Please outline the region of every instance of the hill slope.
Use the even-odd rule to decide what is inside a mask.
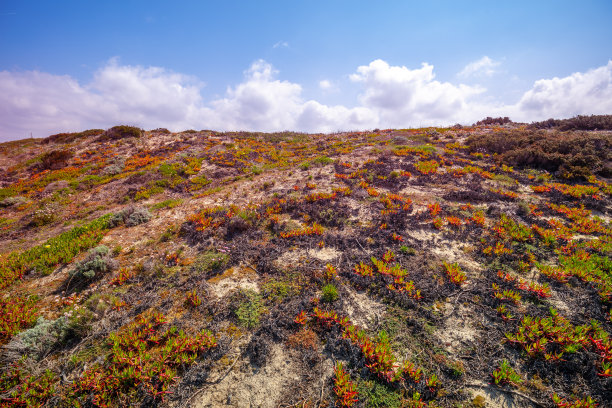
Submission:
[[[123,126],[0,144],[0,363],[0,406],[159,406],[222,407],[357,406],[361,407],[440,406],[592,406],[591,398],[603,407],[612,402],[612,293],[610,208],[612,187],[609,183],[612,133],[546,130],[496,123],[472,127],[412,129],[313,135],[286,132],[277,134],[148,131]]]

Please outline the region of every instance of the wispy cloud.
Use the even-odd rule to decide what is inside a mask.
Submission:
[[[492,60],[488,56],[484,56],[480,59],[472,62],[466,65],[457,75],[460,77],[465,78],[475,76],[491,76],[497,72],[496,68],[500,65],[500,62]]]
[[[323,80],[319,81],[319,88],[323,90],[328,90],[332,89],[333,85],[330,80]]]
[[[276,43],[273,46],[274,49],[281,48],[289,48],[289,43],[285,41],[280,41]]]

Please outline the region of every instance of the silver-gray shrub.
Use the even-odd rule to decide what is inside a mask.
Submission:
[[[115,227],[123,223],[129,227],[137,225],[148,222],[151,219],[152,215],[146,208],[142,207],[132,207],[130,206],[114,214],[111,217],[108,222],[111,228]]]
[[[70,277],[74,279],[80,279],[91,280],[95,278],[98,278],[110,271],[118,267],[118,262],[111,257],[109,248],[103,244],[90,250],[86,258],[82,261],[76,264],[75,268],[69,272]]]
[[[70,321],[64,316],[54,320],[47,320],[43,317],[39,317],[34,327],[23,331],[15,336],[7,345],[3,347],[3,356],[6,360],[15,361],[27,354],[35,359],[40,359],[53,349],[56,344],[62,341],[65,336]]]

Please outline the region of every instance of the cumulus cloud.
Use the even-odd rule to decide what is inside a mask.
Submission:
[[[83,86],[69,76],[58,76],[35,71],[16,73],[0,71],[0,138],[5,140],[22,137],[30,132],[40,137],[56,132],[96,127],[108,127],[118,123],[124,123],[150,127],[185,128],[194,118],[206,116],[207,110],[202,104],[200,90],[202,85],[192,78],[155,67],[148,68],[117,65],[115,59],[98,71],[90,84]]]
[[[426,124],[453,121],[465,116],[468,105],[469,98],[485,91],[483,88],[461,84],[457,85],[435,80],[432,64],[423,63],[421,68],[411,69],[404,66],[391,66],[381,59],[373,61],[368,65],[358,67],[357,72],[350,76],[351,80],[362,83],[365,91],[360,95],[360,101],[364,107],[375,110],[378,114],[385,127],[406,126],[410,124]]]
[[[578,72],[562,78],[543,79],[536,81],[531,89],[524,93],[519,102],[514,106],[517,116],[531,120],[538,120],[553,117],[569,117],[581,114],[612,114],[612,59],[607,65],[582,73]]]
[[[500,62],[495,61],[491,59],[487,56],[483,56],[481,59],[472,62],[466,65],[457,75],[464,78],[475,76],[491,76],[497,72],[495,68],[499,66]]]
[[[73,78],[36,71],[22,72],[0,71],[0,141],[28,137],[31,131],[37,138],[59,132],[108,127],[118,124],[130,124],[148,128],[165,127],[172,130],[199,129],[270,131],[293,130],[324,132],[341,130],[471,123],[485,116],[510,116],[513,120],[527,121],[574,116],[578,114],[612,113],[612,60],[604,66],[565,77],[539,80],[513,105],[481,97],[485,88],[436,80],[433,66],[424,62],[421,67],[412,69],[404,66],[392,66],[380,59],[360,67],[349,77],[361,90],[354,106],[330,105],[302,98],[302,85],[277,78],[279,74],[267,61],[257,60],[245,71],[243,80],[234,86],[229,86],[222,97],[207,102],[200,95],[204,84],[195,78],[161,68],[121,65],[118,60],[112,60],[94,74],[93,80],[86,84],[81,84]],[[323,89],[333,88],[332,81],[324,80],[318,84]]]
[[[300,96],[302,89],[299,84],[274,79],[277,73],[271,65],[262,60],[258,60],[245,73],[246,80],[234,88],[227,88],[227,97],[212,102],[213,109],[216,115],[217,126],[222,127],[229,126],[236,129],[275,130],[290,129],[294,123],[301,110],[302,102]]]

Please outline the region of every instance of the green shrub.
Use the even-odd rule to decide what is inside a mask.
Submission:
[[[287,281],[274,279],[267,282],[262,285],[262,292],[265,298],[271,301],[276,303],[280,303],[284,301],[289,296],[297,294],[297,290],[296,286]]]
[[[229,259],[229,255],[226,253],[215,251],[205,251],[197,256],[197,257],[191,266],[191,270],[196,273],[206,273],[215,271],[223,267],[228,263]]]
[[[332,284],[326,284],[322,289],[322,300],[325,302],[331,303],[339,298],[338,292],[336,287]]]
[[[475,123],[475,126],[482,125],[504,125],[509,123],[513,123],[510,119],[509,117],[500,117],[494,118],[490,117],[486,117],[486,118]]]
[[[125,158],[121,157],[117,157],[113,162],[102,170],[101,174],[104,176],[113,176],[119,174],[124,171],[125,165]]]
[[[258,326],[260,322],[260,317],[265,310],[262,301],[261,295],[253,291],[250,290],[241,292],[241,296],[245,298],[238,307],[235,312],[240,325],[249,329]]]
[[[414,248],[403,245],[400,247],[400,251],[405,254],[410,255],[414,255],[416,254],[416,250]]]
[[[400,394],[390,386],[382,384],[377,381],[359,381],[357,389],[361,400],[364,401],[366,407],[371,408],[399,408],[403,406],[403,400]]]
[[[575,130],[612,130],[612,115],[592,115],[588,116],[584,115],[579,115],[573,118],[558,120],[550,119],[540,122],[534,122],[528,127],[538,129],[545,129],[556,128],[562,131]]]
[[[335,161],[334,160],[326,156],[320,156],[311,160],[311,164],[315,165],[324,166],[331,164]]]
[[[170,199],[151,205],[151,210],[158,210],[164,208],[173,208],[181,204],[182,204],[183,200],[181,199]]]
[[[5,188],[0,188],[0,201],[2,201],[6,199],[14,196],[17,195],[17,191],[14,190],[16,189],[9,187]]]
[[[48,203],[43,205],[32,213],[30,224],[31,225],[38,227],[50,224],[56,219],[56,215],[57,209],[54,205]]]

